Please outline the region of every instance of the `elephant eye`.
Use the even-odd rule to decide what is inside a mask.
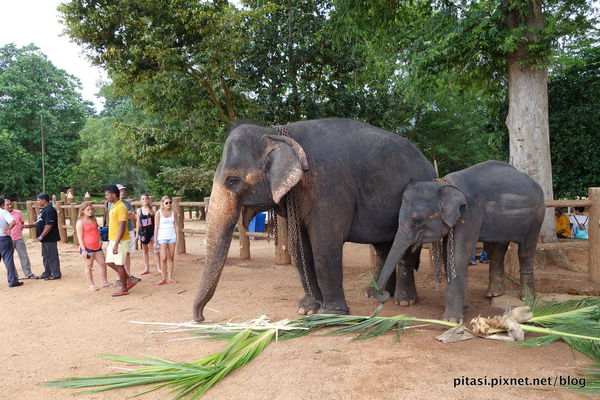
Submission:
[[[422,216],[415,216],[413,219],[413,223],[415,226],[419,226],[424,224],[425,220],[426,219]]]
[[[228,189],[233,190],[235,190],[242,181],[241,178],[240,178],[236,176],[231,176],[226,178],[225,185]]]

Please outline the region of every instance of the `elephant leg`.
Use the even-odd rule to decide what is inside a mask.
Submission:
[[[520,296],[522,300],[529,296],[535,296],[535,283],[533,271],[533,266],[537,242],[537,235],[531,235],[526,238],[524,242],[519,244],[518,253],[520,268],[520,289],[521,287]]]
[[[418,269],[421,249],[420,247],[412,252],[408,252],[403,259],[398,265],[396,269],[396,284],[394,296],[395,305],[396,304],[403,306],[407,306],[415,304],[418,302],[418,297],[414,277],[414,271]]]
[[[508,242],[492,243],[485,242],[485,248],[489,255],[490,264],[489,265],[489,282],[487,294],[488,297],[496,297],[504,294],[504,275],[505,277],[504,263],[505,255],[509,244]]]
[[[337,235],[329,230],[325,230],[319,227],[313,227],[309,232],[309,236],[312,247],[315,270],[319,288],[322,296],[322,302],[318,313],[323,314],[349,314],[349,309],[345,300],[343,285],[342,252],[344,242],[341,234]]]
[[[392,245],[392,242],[387,242],[385,243],[373,244],[376,254],[376,262],[373,279],[376,281],[379,279],[379,276],[384,265]],[[393,274],[388,281],[386,285],[385,290],[389,293],[393,295],[396,285],[396,278]],[[367,297],[370,297],[367,292]]]
[[[305,230],[301,230],[302,246],[298,246],[294,255],[294,263],[299,272],[300,280],[304,289],[305,295],[299,302],[298,309],[298,313],[302,315],[308,315],[316,313],[319,309],[322,301],[322,296],[318,284],[312,252],[312,248],[307,234]]]
[[[467,271],[467,266],[477,242],[477,233],[463,229],[468,227],[455,227],[454,238],[454,250],[455,268],[456,276],[452,279],[451,277],[446,289],[445,308],[444,319],[451,322],[458,323],[462,323],[465,304],[465,283]],[[450,269],[446,272],[450,275]]]

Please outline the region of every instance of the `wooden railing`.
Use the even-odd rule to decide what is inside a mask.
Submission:
[[[572,240],[547,243],[538,242],[538,249],[545,250],[560,249],[565,250],[574,249],[589,250],[588,263],[588,277],[591,282],[600,282],[600,188],[588,188],[588,200],[545,200],[546,207],[586,207],[589,211],[589,225],[588,240]],[[191,218],[192,209],[196,208],[198,218],[204,219],[210,203],[210,198],[205,198],[203,202],[183,201],[181,197],[174,197],[172,206],[176,217],[176,228],[178,236],[184,239],[178,241],[176,249],[177,254],[186,253],[186,235],[206,234],[206,230],[201,228],[185,228],[185,211],[184,207],[190,208],[189,212]],[[74,244],[78,244],[77,236],[74,232],[74,225],[73,221],[77,220],[81,203],[74,203],[72,198],[63,198],[63,200],[54,202],[59,218],[59,231],[62,242],[67,243],[69,236],[69,231],[73,231],[72,236]],[[279,265],[291,263],[291,258],[287,248],[287,222],[285,218],[278,217],[279,244],[275,249],[275,263]],[[265,233],[248,232],[240,221],[238,225],[238,231],[233,234],[240,238],[240,258],[244,260],[250,258],[250,236],[264,238],[269,236]],[[517,280],[519,276],[519,265],[516,245],[511,244],[507,253],[506,262],[506,273]],[[35,201],[26,201],[29,223],[34,223],[38,209]],[[93,204],[95,210],[102,210],[105,206],[105,202],[97,202]],[[129,199],[132,206],[136,209],[141,206],[141,202]],[[160,206],[160,202],[155,201],[151,195],[150,200],[152,206]],[[35,236],[34,228],[30,228],[30,238]],[[371,251],[373,261],[375,252]],[[65,222],[69,219],[69,225]]]
[[[186,236],[201,234],[206,234],[206,228],[185,228],[185,208],[188,208],[190,219],[195,208],[199,220],[205,219],[210,197],[201,202],[185,201],[180,197],[173,197],[172,207],[175,217],[175,228],[179,239],[176,245],[176,254],[186,253]],[[55,200],[54,204],[58,217],[58,226],[61,243],[68,243],[70,239],[74,244],[78,245],[78,238],[75,232],[75,225],[79,215],[82,203],[75,203],[73,197],[61,196],[62,200]],[[250,259],[250,237],[268,238],[268,234],[260,232],[248,232],[240,221],[238,225],[238,232],[234,232],[234,236],[240,238],[240,256],[241,260]],[[287,236],[280,238],[279,244],[275,249],[275,261],[278,265],[291,263],[291,257],[287,249]],[[36,201],[26,201],[25,205],[29,223],[35,223],[39,208]],[[104,217],[105,202],[92,202],[97,217]],[[278,217],[280,237],[287,231],[287,224],[284,218]],[[126,199],[136,209],[142,206],[142,202],[131,199]],[[162,204],[155,200],[153,196],[149,196],[151,206],[158,207]],[[35,228],[30,228],[30,237],[35,237]],[[15,208],[20,205],[15,201]]]

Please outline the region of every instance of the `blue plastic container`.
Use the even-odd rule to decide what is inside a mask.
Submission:
[[[248,229],[249,232],[264,232],[265,229],[266,213],[259,213],[253,218],[249,224]]]

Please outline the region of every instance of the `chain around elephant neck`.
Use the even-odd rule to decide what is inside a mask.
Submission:
[[[321,301],[315,298],[310,285],[302,239],[298,201],[298,193],[294,187],[281,199],[286,210],[288,226],[288,247],[295,265],[301,265],[304,279],[309,297],[317,303],[323,308],[333,311],[339,311],[348,312],[350,308],[343,306],[339,307],[328,305]],[[289,133],[286,126],[277,125],[273,127],[277,134],[289,137]],[[276,223],[274,227],[275,239],[275,243],[278,244],[278,228]],[[273,208],[270,212],[275,215]],[[300,259],[297,258],[299,253]]]
[[[446,246],[447,246],[446,259],[444,263],[443,255],[444,241],[443,239],[437,242],[432,243],[431,249],[434,265],[434,279],[437,284],[441,283],[441,274],[442,264],[444,268],[448,282],[456,278],[455,258],[454,249],[454,227],[450,227],[447,237]],[[449,185],[448,181],[444,178],[438,178],[433,180],[442,185]]]
[[[286,210],[286,215],[288,224],[288,248],[292,257],[294,264],[301,265],[308,294],[312,299],[320,303],[314,296],[310,285],[305,257],[303,250],[299,217],[296,191],[293,187],[282,199],[283,205]],[[289,132],[286,126],[277,125],[273,127],[277,134],[289,137]],[[274,223],[275,244],[278,245],[278,229],[277,222]],[[274,209],[269,210],[276,219]],[[299,252],[301,260],[298,260],[297,256]]]

